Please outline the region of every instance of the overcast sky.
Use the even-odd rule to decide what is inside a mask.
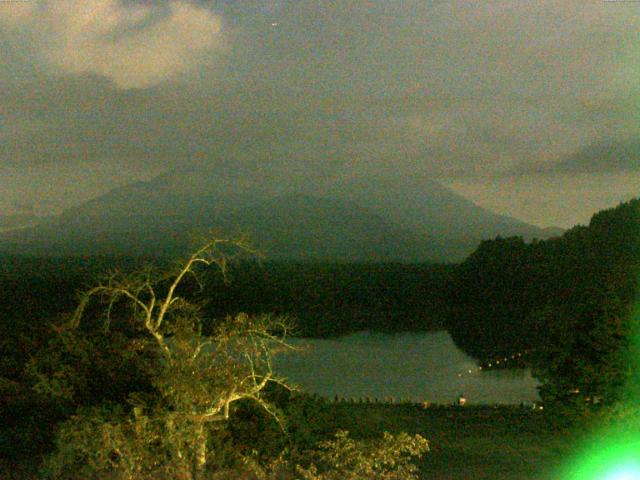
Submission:
[[[640,3],[632,1],[574,0],[446,0],[227,0],[190,2],[185,0],[28,0],[0,2],[0,212],[57,211],[132,180],[151,178],[161,172],[193,162],[223,164],[231,171],[265,170],[299,178],[397,170],[404,173],[425,172],[481,205],[541,226],[586,223],[593,212],[640,194]]]

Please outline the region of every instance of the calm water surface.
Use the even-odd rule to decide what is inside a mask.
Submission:
[[[476,362],[456,347],[448,333],[442,332],[387,334],[362,332],[336,339],[299,339],[291,342],[304,350],[279,356],[274,361],[276,371],[307,391],[324,396],[386,398],[405,399],[443,403],[453,402],[460,394],[464,394],[468,403],[516,403],[540,400],[536,388],[538,383],[527,370],[478,371]]]

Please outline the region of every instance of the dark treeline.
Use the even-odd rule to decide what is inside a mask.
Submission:
[[[76,257],[41,257],[0,255],[0,314],[5,320],[9,317],[15,317],[25,321],[72,311],[77,303],[77,292],[91,286],[106,273],[115,269],[130,271],[148,262],[163,261],[157,259],[108,256]]]
[[[252,314],[270,313],[291,316],[299,335],[307,337],[322,337],[342,335],[362,330],[390,332],[443,329],[443,299],[447,280],[452,270],[451,266],[428,264],[366,264],[258,262],[245,262],[231,265],[225,284],[217,274],[205,282],[204,298],[210,299],[208,306],[209,316],[218,317],[242,311]]]
[[[443,329],[443,294],[453,266],[433,264],[399,264],[304,263],[257,261],[239,261],[228,265],[224,280],[217,269],[201,272],[202,285],[191,282],[192,293],[204,303],[207,316],[214,318],[235,314],[240,311],[251,314],[270,313],[291,317],[298,335],[309,337],[337,336],[367,329],[388,332]],[[161,268],[172,262],[164,258],[98,257],[41,258],[35,257],[0,257],[0,316],[4,327],[15,326],[16,322],[27,323],[52,321],[59,315],[72,312],[77,303],[79,293],[113,270],[132,271],[146,264]]]
[[[548,398],[559,398],[571,391],[577,397],[613,400],[626,374],[625,356],[631,325],[631,311],[635,301],[640,252],[640,200],[635,200],[595,214],[588,226],[577,226],[558,238],[527,243],[520,238],[500,238],[485,242],[457,268],[453,276],[449,296],[448,328],[457,344],[476,358],[485,361],[527,349],[531,349],[530,361],[535,373],[545,384],[541,393]]]

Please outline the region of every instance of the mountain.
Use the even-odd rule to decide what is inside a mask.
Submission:
[[[437,253],[428,239],[411,230],[402,228],[369,211],[349,202],[341,200],[323,198],[302,194],[290,194],[277,197],[233,212],[222,218],[221,224],[229,230],[242,229],[263,248],[269,258],[290,258],[322,260],[377,261],[390,260],[415,261],[428,257],[436,257]]]
[[[493,238],[497,235],[547,238],[548,232],[511,218],[497,215],[476,205],[426,177],[403,178],[395,176],[337,179],[307,179],[303,182],[286,183],[247,174],[240,176],[198,168],[185,168],[158,177],[148,182],[138,182],[112,191],[32,227],[0,234],[0,251],[7,253],[25,253],[41,255],[142,254],[175,255],[188,249],[193,236],[213,228],[218,235],[246,234],[271,258],[359,261],[459,261],[474,249],[483,238]]]
[[[543,229],[510,217],[496,214],[477,205],[424,175],[416,174],[409,176],[389,174],[382,176],[359,177],[340,179],[330,184],[323,190],[323,194],[333,198],[344,198],[382,216],[387,217],[405,228],[413,229],[425,234],[454,241],[460,241],[475,247],[480,239],[493,238],[498,235],[503,236],[523,236],[525,240],[548,238],[562,233],[561,228]]]

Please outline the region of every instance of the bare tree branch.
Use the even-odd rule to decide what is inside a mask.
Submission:
[[[202,336],[202,319],[197,306],[179,295],[180,287],[187,276],[192,277],[202,287],[196,271],[198,266],[217,267],[226,279],[229,256],[220,251],[220,247],[231,247],[242,253],[257,254],[245,238],[238,240],[216,239],[205,242],[170,274],[154,278],[150,269],[129,276],[114,272],[101,284],[85,292],[67,326],[73,329],[78,329],[90,301],[95,297],[107,303],[105,329],[109,330],[114,309],[122,301],[132,306],[133,318],[154,340],[166,361],[152,365],[153,381],[166,407],[163,413],[168,431],[178,428],[177,420],[186,420],[188,425],[195,422],[201,460],[206,460],[206,440],[202,440],[205,422],[223,422],[229,419],[233,403],[245,399],[254,401],[284,428],[276,410],[264,399],[261,393],[269,383],[275,383],[293,391],[284,379],[276,376],[273,370],[272,355],[278,351],[295,349],[285,340],[290,328],[286,320],[267,316],[254,318],[241,314],[222,322],[211,336]],[[181,459],[185,446],[178,445],[176,455]]]

